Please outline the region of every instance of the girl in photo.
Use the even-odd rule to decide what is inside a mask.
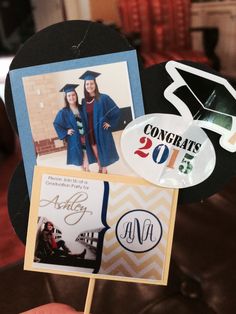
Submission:
[[[57,115],[53,123],[55,129],[58,136],[60,140],[66,140],[67,144],[67,164],[81,166],[84,171],[89,171],[89,164],[96,162],[96,158],[90,145],[84,128],[83,117],[82,118],[83,113],[80,111],[80,107],[78,101],[78,97],[77,93],[75,89],[80,85],[76,84],[67,84],[59,91],[65,93],[65,107],[60,110]]]
[[[70,250],[67,246],[64,240],[62,240],[56,241],[54,234],[54,226],[52,222],[48,221],[44,224],[44,229],[40,232],[36,252],[36,258],[40,260],[52,256],[58,256],[56,257],[65,256],[69,256],[84,259],[86,254],[86,249],[85,249],[79,254],[72,254]]]
[[[120,110],[113,100],[109,96],[105,94],[100,93],[97,85],[96,78],[101,74],[91,71],[87,71],[79,78],[84,80],[84,97],[82,100],[82,106],[81,111],[83,112],[84,120],[86,126],[86,130],[88,130],[88,139],[98,164],[100,173],[107,173],[107,167],[117,161],[119,158],[114,141],[112,134],[112,130],[118,123],[120,116]]]

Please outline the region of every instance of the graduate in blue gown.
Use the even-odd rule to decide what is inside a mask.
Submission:
[[[53,124],[59,139],[66,140],[67,144],[67,164],[82,166],[83,170],[89,171],[89,164],[96,162],[96,159],[88,140],[83,121],[83,114],[80,110],[78,102],[78,96],[75,89],[79,84],[67,84],[59,91],[65,93],[65,107],[60,110],[57,114]]]
[[[108,95],[100,93],[97,86],[96,77],[101,74],[96,72],[91,71],[87,71],[79,78],[84,80],[84,97],[82,100],[82,105],[81,110],[83,113],[85,125],[87,130],[89,131],[88,136],[89,142],[92,148],[94,154],[97,160],[99,168],[99,172],[103,173],[107,173],[107,167],[115,162],[119,159],[114,140],[112,134],[112,130],[118,123],[120,116],[120,109],[112,99]]]

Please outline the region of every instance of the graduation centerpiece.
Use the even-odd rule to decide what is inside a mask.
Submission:
[[[199,200],[215,192],[224,182],[219,165],[225,159],[224,178],[229,179],[234,168],[235,136],[235,91],[225,80],[198,65],[172,62],[139,71],[136,53],[124,38],[106,25],[86,21],[71,21],[54,25],[38,33],[27,42],[12,62],[6,87],[6,103],[11,120],[19,134],[24,162],[17,169],[9,191],[9,209],[13,224],[20,238],[25,242],[28,227],[24,269],[29,270],[89,277],[90,283],[85,313],[89,313],[95,279],[107,279],[167,285],[178,192],[180,187],[180,203]],[[21,209],[22,224],[16,223],[15,214],[18,205],[17,220]],[[28,193],[31,197],[30,212],[26,201]],[[63,42],[55,38],[57,32],[64,36]]]

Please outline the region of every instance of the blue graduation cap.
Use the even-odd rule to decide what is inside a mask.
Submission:
[[[95,80],[101,73],[96,72],[88,70],[89,71],[87,71],[79,77],[79,79],[86,80]]]
[[[67,93],[72,91],[76,91],[74,90],[80,85],[78,84],[66,84],[60,91],[60,92],[64,92]]]

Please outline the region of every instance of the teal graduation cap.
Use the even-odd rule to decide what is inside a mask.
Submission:
[[[78,84],[66,84],[60,91],[60,92],[64,92],[67,93],[72,91],[76,91],[74,90],[80,85]]]
[[[86,72],[79,77],[79,79],[86,80],[84,81],[89,80],[94,80],[100,75],[102,74],[97,72],[96,72],[88,70]]]

